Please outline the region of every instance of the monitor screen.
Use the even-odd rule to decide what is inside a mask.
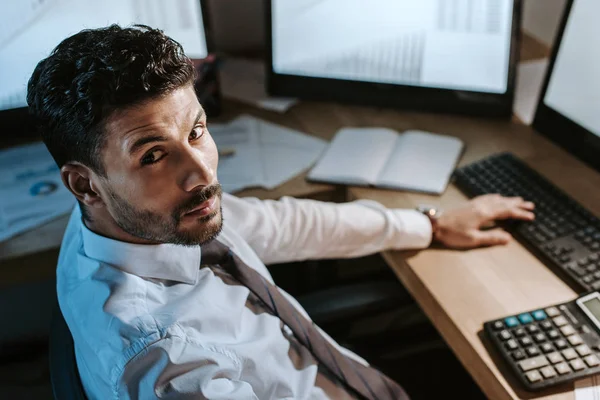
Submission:
[[[291,75],[445,89],[501,94],[508,90],[513,28],[514,0],[271,0],[271,16],[272,68],[275,73]]]
[[[600,14],[600,2],[596,0],[578,0],[573,2],[558,50],[553,68],[543,100],[545,105],[566,117],[595,135],[600,137],[600,51],[597,41],[600,36],[600,25],[597,19]]]
[[[164,30],[167,35],[180,42],[189,58],[203,58],[207,56],[207,49],[200,0],[101,0],[20,0],[3,3],[0,15],[0,110],[26,107],[26,91],[27,83],[37,63],[44,58],[65,38],[83,29],[103,27],[115,23],[124,26],[139,23]]]

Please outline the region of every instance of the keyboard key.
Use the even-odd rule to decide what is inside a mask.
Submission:
[[[560,350],[564,349],[568,347],[568,343],[563,339],[559,339],[554,342],[555,347]]]
[[[591,354],[584,358],[585,363],[590,367],[595,367],[599,365],[600,365],[600,361],[596,355],[592,354]]]
[[[518,345],[516,341],[517,340],[511,339],[505,343],[506,348],[510,351],[515,350],[518,348]]]
[[[550,353],[554,351],[554,350],[553,346],[549,343],[543,343],[540,347],[542,351],[542,352],[546,353]]]
[[[523,313],[519,315],[518,314],[518,318],[521,323],[525,325],[530,323],[533,322],[533,318],[532,318],[531,314],[527,313]]]
[[[539,333],[534,336],[534,340],[538,343],[542,343],[542,342],[546,341],[546,337],[543,333]]]
[[[556,365],[555,366],[555,367],[559,374],[562,375],[567,374],[571,372],[571,370],[569,366],[566,362],[562,362]]]
[[[526,357],[524,352],[521,350],[517,350],[512,353],[512,355],[513,359],[517,361],[524,359]]]
[[[532,383],[538,382],[542,380],[542,376],[540,374],[537,370],[536,370],[526,373],[526,376],[529,382]]]
[[[497,330],[502,330],[504,327],[504,323],[501,321],[495,321],[492,325],[493,329],[499,331]]]
[[[534,346],[533,346],[526,348],[526,352],[528,356],[532,357],[536,356],[540,354],[540,352],[538,348]]]
[[[545,331],[547,331],[553,328],[553,326],[551,322],[547,320],[540,323],[540,327]]]
[[[499,335],[498,335],[500,339],[504,341],[508,340],[512,337],[508,330],[503,330],[501,331],[500,331]]]
[[[523,328],[518,328],[514,330],[513,331],[513,335],[518,338],[522,337],[526,335],[525,329]]]
[[[583,277],[582,280],[584,283],[589,284],[593,282],[594,280],[593,275],[587,275]]]
[[[527,326],[526,326],[525,330],[526,329],[528,333],[532,335],[538,333],[540,330],[536,325],[532,324]]]
[[[600,281],[597,281],[593,283],[592,282],[591,286],[593,290],[600,290]]]
[[[559,363],[563,361],[563,358],[559,352],[554,352],[552,353],[546,355],[548,356],[546,356],[551,363],[554,364],[555,364]]]
[[[571,368],[575,371],[578,371],[586,368],[585,364],[584,363],[581,359],[577,359],[570,361],[570,363]]]
[[[512,316],[512,317],[505,318],[504,323],[508,328],[511,328],[519,325],[519,321],[516,317]]]
[[[585,269],[581,267],[576,264],[570,263],[568,263],[566,267],[567,268],[571,271],[577,276],[581,277],[587,274],[587,272]]]
[[[570,325],[566,325],[560,328],[561,333],[565,336],[568,336],[573,334],[576,333],[575,329]]]
[[[589,273],[592,273],[598,270],[598,266],[595,264],[591,264],[586,267],[586,271]]]
[[[545,356],[538,356],[536,357],[527,359],[519,362],[518,364],[522,371],[525,372],[547,366],[549,363]]]
[[[524,337],[519,340],[519,341],[523,347],[525,347],[529,346],[533,344],[532,339],[529,337]]]
[[[583,343],[583,341],[579,335],[571,335],[573,336],[569,336],[567,339],[572,346],[576,346],[582,343]]]
[[[577,354],[574,349],[570,348],[569,348],[562,351],[562,356],[567,360],[572,360],[578,357]]]
[[[556,372],[552,366],[546,366],[540,370],[541,373],[544,378],[547,379],[555,377],[557,375]]]
[[[560,310],[559,312],[558,308],[553,306],[554,307],[549,307],[545,309],[545,311],[548,316],[548,317],[552,318],[556,317],[560,315]]]
[[[554,324],[559,327],[563,326],[568,324],[568,322],[564,316],[561,315],[554,318],[553,319]]]
[[[533,311],[532,314],[533,318],[537,321],[541,321],[546,319],[547,317],[546,313],[542,310],[535,310],[537,311]]]
[[[580,355],[578,356],[584,357],[590,354],[591,354],[591,349],[585,344],[581,344],[575,348],[576,352]]]
[[[547,335],[549,339],[554,340],[558,339],[560,336],[560,334],[554,329],[547,332]]]
[[[600,271],[598,271],[593,274],[593,275],[596,280],[600,280]]]

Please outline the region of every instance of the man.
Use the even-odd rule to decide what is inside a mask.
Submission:
[[[462,248],[507,243],[511,236],[498,229],[483,231],[478,228],[500,218],[533,219],[532,204],[521,199],[488,196],[476,199],[431,221],[418,211],[388,209],[369,201],[336,205],[307,200],[258,201],[222,194],[217,178],[218,151],[207,129],[206,117],[192,87],[195,72],[179,45],[158,31],[142,26],[124,29],[114,25],[103,29],[83,31],[65,40],[36,67],[28,87],[28,105],[38,123],[46,145],[60,167],[63,182],[78,200],[63,240],[57,272],[57,287],[60,306],[74,339],[79,373],[89,399],[209,398],[214,399],[405,398],[401,388],[357,356],[339,346],[310,323],[299,304],[274,286],[265,264],[318,258],[353,257],[388,249],[426,248],[433,239],[449,247]]]

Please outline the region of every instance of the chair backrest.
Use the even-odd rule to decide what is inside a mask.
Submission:
[[[51,325],[49,349],[50,376],[54,398],[57,400],[87,400],[81,383],[77,367],[73,340],[69,329],[65,321],[61,311],[57,304],[55,308]]]

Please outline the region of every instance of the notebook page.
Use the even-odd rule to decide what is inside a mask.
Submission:
[[[421,131],[407,131],[401,135],[397,141],[396,146],[388,162],[383,169],[377,180],[376,185],[384,187],[411,190],[430,193],[440,194],[445,190],[451,175],[462,152],[463,144],[461,140],[451,136],[435,134]]]
[[[395,131],[383,128],[344,128],[337,133],[325,153],[308,175],[308,179],[312,180],[330,182],[363,185],[373,184],[391,153],[398,135]]]

